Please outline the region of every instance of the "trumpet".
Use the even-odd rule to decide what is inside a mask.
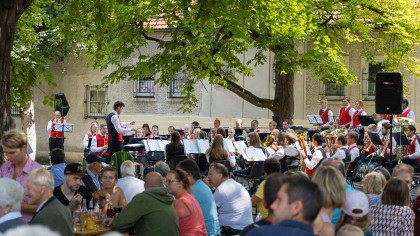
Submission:
[[[305,140],[307,137],[307,132],[305,131],[296,131],[296,135],[298,139],[300,145],[305,154],[306,157],[307,155]],[[306,165],[304,161],[304,157],[301,157],[300,160],[300,170],[305,173],[306,173]]]

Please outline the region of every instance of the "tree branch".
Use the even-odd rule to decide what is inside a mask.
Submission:
[[[24,12],[33,2],[33,0],[25,0],[21,2],[20,1],[18,9],[17,14],[18,17],[16,18],[20,18],[20,17]]]
[[[152,37],[148,35],[144,32],[142,32],[142,36],[146,39],[152,41],[158,42],[159,43],[163,41],[163,40],[153,37]]]

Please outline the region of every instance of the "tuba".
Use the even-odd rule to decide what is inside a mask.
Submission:
[[[295,132],[298,139],[300,145],[305,154],[306,157],[307,155],[306,146],[305,141],[307,137],[307,132],[305,131],[299,130]],[[301,157],[300,160],[300,171],[306,173],[306,165],[304,161],[304,157]]]
[[[265,147],[269,147],[273,149],[274,151],[278,151],[279,149],[278,145],[275,142],[275,137],[274,135],[270,135],[266,137],[261,144],[261,146]]]
[[[323,136],[327,143],[327,145],[330,149],[330,150],[332,149],[332,145],[333,131],[329,129],[322,131],[320,134]]]

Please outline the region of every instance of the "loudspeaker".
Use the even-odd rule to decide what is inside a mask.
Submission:
[[[55,111],[60,111],[63,118],[64,117],[65,117],[69,111],[70,107],[64,94],[60,93],[62,94],[55,94],[54,97],[54,105]]]
[[[401,114],[402,112],[403,89],[402,74],[398,72],[378,72],[376,78],[376,82],[375,103],[376,113],[381,114]]]

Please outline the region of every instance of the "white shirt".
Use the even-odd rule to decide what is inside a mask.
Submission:
[[[333,113],[332,110],[328,110],[328,123],[321,125],[321,127],[325,127],[326,128],[331,126],[331,123],[335,122],[334,121],[333,117]],[[321,107],[322,112],[326,112],[324,111],[328,109],[329,108],[322,109]]]
[[[88,148],[89,138],[87,133],[84,137],[83,142],[83,144],[84,148]],[[92,136],[93,138],[93,135]]]
[[[129,122],[121,122],[121,126],[120,123],[120,122],[118,114],[116,111],[112,111],[115,115],[111,117],[111,122],[114,126],[118,133],[123,133],[123,134],[127,133],[131,131],[131,129],[127,128],[126,127],[131,123]]]
[[[91,146],[90,148],[91,152],[100,152],[107,151],[102,148],[104,147],[99,147],[98,149],[97,144],[97,140],[96,135],[92,137]]]
[[[279,146],[279,150],[275,153],[273,157],[277,159],[278,160],[282,160],[280,159],[284,158],[285,154],[284,148],[281,146]],[[285,146],[287,147],[296,148],[295,145],[292,144],[292,145]]]
[[[53,124],[52,120],[49,120],[47,127],[47,132],[51,132],[52,130]],[[67,124],[66,120],[64,118],[64,120],[63,124]],[[56,130],[56,132],[61,132],[57,130]],[[58,120],[61,121],[61,118]]]
[[[40,204],[37,209],[36,212],[39,212],[46,203],[50,198],[47,199]]]
[[[351,119],[350,123],[354,122],[353,121],[353,116],[356,111],[353,107],[349,110],[349,115]],[[340,118],[341,114],[341,109],[339,110],[339,114],[338,118],[339,116],[338,120]],[[350,105],[349,105],[347,106],[346,106],[344,110],[347,110]]]
[[[327,158],[340,158],[338,159],[343,160],[347,157],[346,156],[344,149],[349,148],[346,146],[342,146],[344,147],[339,148],[336,152],[332,157],[330,157],[330,153],[328,152],[326,152]]]
[[[311,160],[308,159],[310,158],[305,158],[304,160],[306,167],[310,170],[314,169],[316,167],[323,157],[322,152],[319,150],[318,149],[322,148],[322,146],[318,146],[316,149],[316,151],[314,152]]]
[[[356,158],[360,156],[360,150],[358,148],[356,143],[353,144],[349,146],[349,150],[351,155],[351,162],[353,162]]]
[[[17,219],[17,218],[21,218],[22,216],[20,212],[18,211],[12,211],[14,212],[10,212],[0,217],[0,224],[1,224],[7,221]]]
[[[253,223],[252,212],[251,198],[248,192],[243,186],[232,179],[227,179],[220,184],[215,191],[213,196],[217,206],[218,215],[220,226],[229,226],[240,231],[248,225]]]
[[[126,177],[119,179],[116,185],[116,186],[120,187],[123,191],[127,202],[127,204],[131,202],[132,198],[138,194],[142,193],[145,190],[144,185],[144,181],[136,178],[133,176],[126,176]]]
[[[414,126],[415,124],[415,115],[413,111],[412,110],[408,113],[407,118],[408,118],[413,120],[414,122]],[[408,110],[410,108],[407,108],[403,110],[402,114]]]
[[[420,147],[419,140],[416,139],[414,146],[415,144],[415,152],[412,154],[407,156],[411,159],[416,159],[420,157]],[[414,135],[413,135],[410,140],[409,138],[410,144],[411,147],[411,142],[412,144],[414,137],[415,139],[415,135]]]
[[[384,119],[382,120],[377,123],[377,133],[380,135],[382,135],[382,125],[385,123],[389,123],[389,120]]]
[[[364,110],[358,115],[362,116],[366,116],[367,114]],[[353,121],[354,123],[353,119],[353,115],[352,118],[350,125],[350,128],[353,127]],[[362,124],[360,124],[356,127],[362,127]],[[360,111],[355,111],[357,115],[357,113]]]

